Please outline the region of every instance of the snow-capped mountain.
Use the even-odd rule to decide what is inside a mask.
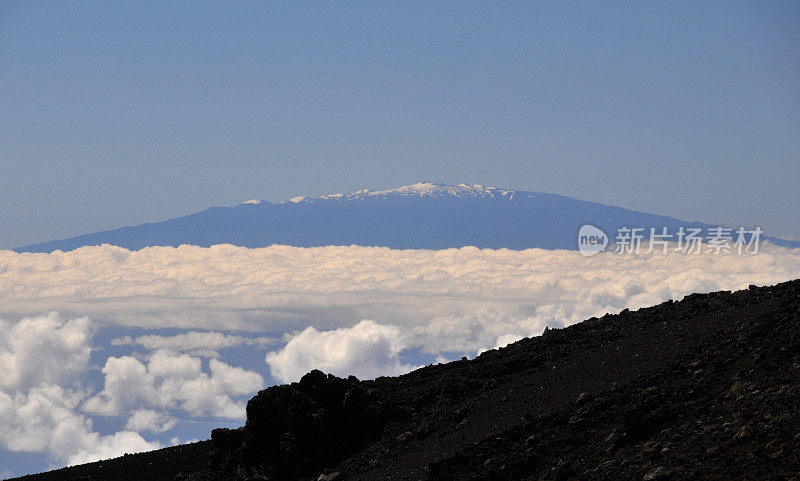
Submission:
[[[249,247],[260,247],[279,244],[307,247],[329,245],[371,245],[395,248],[417,248],[438,249],[471,245],[482,248],[511,248],[577,249],[577,232],[582,225],[590,224],[601,229],[613,239],[620,227],[644,227],[647,234],[650,227],[676,232],[679,227],[697,227],[706,229],[712,226],[580,200],[560,195],[489,187],[477,184],[450,185],[426,182],[380,191],[366,189],[348,194],[333,194],[315,198],[300,196],[277,203],[254,199],[232,207],[216,207],[188,216],[31,245],[15,249],[21,252],[51,252],[55,250],[69,250],[88,245],[111,244],[136,250],[149,246],[177,246],[183,244],[206,246],[225,243]],[[800,247],[800,243],[763,237],[781,245]]]
[[[393,189],[375,191],[365,189],[348,194],[339,193],[326,195],[316,198],[305,196],[299,196],[280,202],[280,204],[292,203],[296,204],[303,203],[329,201],[351,201],[371,199],[402,198],[449,198],[472,199],[487,199],[504,197],[510,200],[516,191],[483,186],[479,184],[460,184],[456,186],[432,182],[421,182]],[[258,199],[252,199],[239,204],[260,204],[268,201]]]
[[[426,182],[409,185],[387,190],[373,191],[366,189],[349,194],[336,194],[323,196],[318,199],[309,199],[304,197],[303,200],[340,200],[344,201],[353,200],[360,200],[376,198],[449,198],[472,199],[488,199],[504,197],[513,198],[514,191],[488,187],[478,184],[460,184],[456,186],[439,183]]]

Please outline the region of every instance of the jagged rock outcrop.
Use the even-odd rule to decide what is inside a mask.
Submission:
[[[388,410],[382,392],[373,388],[365,388],[354,376],[344,379],[315,370],[307,374],[297,383],[269,388],[258,393],[247,405],[247,424],[238,430],[216,429],[211,433],[215,450],[215,468],[231,479],[266,476],[293,478],[314,473],[345,458],[367,445],[381,439]]]

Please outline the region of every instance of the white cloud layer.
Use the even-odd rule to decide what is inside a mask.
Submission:
[[[64,321],[56,312],[45,315],[25,318],[14,324],[0,318],[0,390],[24,390],[41,384],[66,383],[77,379],[88,363],[91,352],[90,341],[93,335],[89,319],[85,317]]]
[[[44,384],[25,393],[18,392],[12,395],[0,391],[0,424],[3,428],[3,435],[0,441],[3,447],[13,451],[36,452],[45,452],[69,465],[117,456],[123,454],[155,449],[162,446],[156,442],[147,442],[137,433],[130,431],[122,431],[104,436],[92,430],[92,421],[77,412],[77,407],[82,397],[82,393],[66,390],[59,386]]]
[[[180,352],[187,352],[194,355],[206,357],[219,357],[218,350],[241,346],[257,346],[262,347],[277,343],[277,339],[266,337],[253,338],[217,332],[192,331],[171,336],[153,335],[145,335],[134,338],[127,336],[113,339],[110,344],[114,346],[129,345],[138,345],[150,351],[164,349]]]
[[[231,396],[253,393],[263,387],[264,380],[258,373],[231,366],[213,358],[209,361],[210,375],[202,370],[202,362],[200,358],[163,350],[151,354],[146,364],[131,356],[109,357],[102,371],[105,377],[104,389],[85,403],[84,408],[87,412],[104,415],[121,415],[145,408],[168,409],[180,409],[193,416],[204,416],[208,415],[225,418],[240,419],[244,417],[244,404],[233,400]]]
[[[372,378],[382,375],[396,375],[411,371],[416,367],[400,362],[399,353],[409,346],[409,339],[397,326],[379,325],[372,321],[364,320],[352,327],[320,332],[313,327],[309,327],[293,337],[281,351],[268,353],[266,360],[274,377],[283,382],[297,381],[304,374],[313,369],[318,369],[341,376],[355,375],[360,378]]]
[[[14,323],[0,318],[0,447],[16,452],[42,452],[60,465],[81,463],[161,447],[161,443],[144,439],[140,433],[162,433],[176,426],[178,420],[168,414],[169,410],[182,410],[190,416],[214,416],[244,419],[244,405],[234,397],[252,394],[263,386],[263,378],[257,373],[233,366],[216,359],[209,359],[207,372],[203,370],[201,358],[165,350],[152,351],[146,364],[132,357],[108,357],[104,370],[104,389],[93,396],[87,377],[92,368],[89,363],[93,346],[93,327],[89,318],[65,319],[55,313],[26,317]],[[118,432],[102,434],[94,430],[92,420],[87,413],[128,416],[126,427]]]
[[[14,324],[0,318],[0,433],[0,446],[12,451],[45,452],[62,463],[71,464],[161,447],[159,443],[146,442],[137,432],[123,431],[104,436],[94,431],[91,420],[80,413],[78,407],[88,393],[81,383],[91,355],[92,327],[88,318],[65,320],[55,313],[25,318]]]
[[[137,432],[144,432],[159,433],[167,431],[173,428],[177,424],[177,420],[165,413],[148,409],[138,409],[133,412],[126,424],[126,429]]]
[[[620,255],[605,253],[586,258],[574,251],[449,249],[438,251],[356,247],[297,248],[284,246],[250,249],[224,245],[212,247],[149,248],[134,252],[112,246],[86,247],[68,253],[28,254],[0,251],[0,316],[18,321],[0,321],[0,446],[15,451],[44,452],[63,462],[80,462],[159,446],[141,436],[169,432],[178,416],[243,417],[243,399],[264,386],[260,374],[230,365],[216,358],[220,350],[244,346],[265,348],[270,340],[221,332],[240,330],[273,334],[289,332],[286,345],[266,355],[269,369],[278,380],[293,381],[312,368],[367,378],[412,369],[403,359],[403,350],[416,349],[438,356],[489,348],[540,332],[546,325],[561,326],[628,307],[634,309],[692,293],[776,283],[800,277],[800,251],[762,244],[758,255]],[[143,356],[111,356],[104,361],[102,390],[94,393],[85,379],[93,349],[93,327],[87,315],[98,324],[146,328],[184,328],[192,331],[171,336],[149,335],[117,339],[113,344],[140,346],[150,352]],[[106,435],[94,431],[89,414],[124,416],[128,423],[123,431]],[[62,314],[40,315],[55,309]]]
[[[17,316],[56,309],[69,315],[89,315],[100,323],[139,327],[199,329],[217,331],[244,329],[259,332],[297,332],[311,325],[322,330],[348,328],[365,318],[382,325],[396,325],[414,338],[409,343],[433,354],[446,351],[477,351],[511,338],[539,333],[545,325],[571,324],[591,316],[649,305],[700,291],[744,288],[749,284],[770,284],[800,277],[800,249],[778,248],[763,242],[758,255],[684,255],[680,254],[620,255],[608,252],[587,258],[574,251],[484,249],[398,250],[354,246],[309,248],[281,246],[253,249],[224,245],[202,248],[193,246],[148,248],[133,252],[113,246],[85,247],[68,253],[35,254],[0,251],[0,315]],[[204,332],[168,339],[154,336],[129,341],[156,348],[169,347],[200,355],[233,340]]]

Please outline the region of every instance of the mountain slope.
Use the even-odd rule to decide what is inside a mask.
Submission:
[[[17,252],[51,252],[55,250],[69,251],[85,245],[111,244],[135,250],[150,246],[178,246],[182,244],[205,246],[225,243],[248,247],[261,247],[277,244],[305,247],[331,245],[352,245],[383,246],[401,249],[439,249],[471,245],[482,248],[511,248],[577,249],[577,232],[583,224],[591,224],[603,229],[613,240],[619,227],[667,227],[672,234],[681,226],[706,228],[710,225],[628,210],[553,194],[506,190],[471,184],[455,186],[432,183],[422,183],[385,191],[361,191],[351,194],[339,194],[315,198],[298,197],[280,203],[252,200],[234,207],[216,207],[188,216],[21,247]],[[776,244],[800,247],[800,243],[772,239]]]
[[[265,389],[248,403],[248,421],[240,430],[214,430],[211,443],[172,448],[25,477],[29,481],[64,479],[219,480],[301,479],[306,480],[442,480],[771,479],[798,480],[800,460],[800,279],[770,287],[688,296],[680,301],[593,319],[482,354],[475,359],[430,366],[399,377],[360,382],[311,372],[301,382]]]

